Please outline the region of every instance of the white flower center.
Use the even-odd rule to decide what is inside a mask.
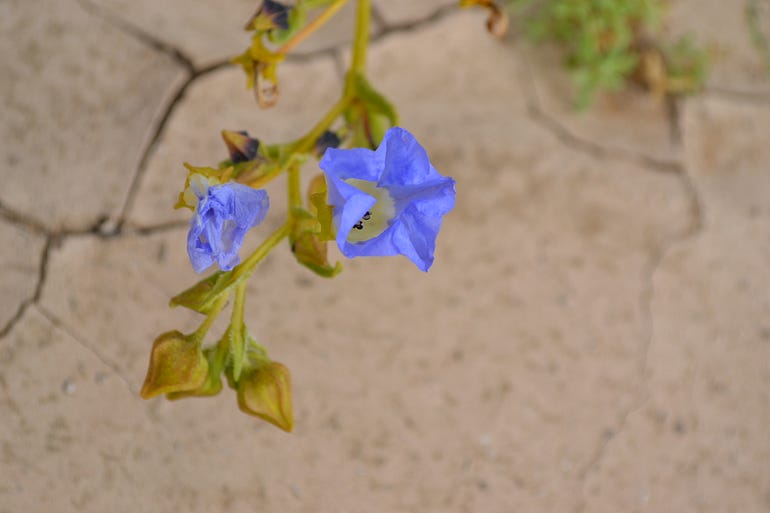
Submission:
[[[348,242],[359,242],[369,240],[381,234],[389,225],[391,220],[395,214],[395,206],[393,200],[388,192],[386,188],[379,188],[375,182],[368,181],[357,179],[348,179],[347,183],[372,196],[376,199],[376,203],[362,217],[353,227],[347,237]]]

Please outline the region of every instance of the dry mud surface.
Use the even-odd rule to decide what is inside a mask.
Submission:
[[[245,129],[269,142],[298,137],[340,94],[352,8],[281,67],[282,102],[272,111],[258,111],[239,71],[225,64],[248,40],[238,29],[252,7],[252,1],[5,0],[0,5],[0,161],[0,513],[31,512],[499,513],[658,512],[768,512],[770,505],[770,82],[744,24],[744,1],[675,0],[668,31],[695,33],[717,56],[707,91],[669,110],[637,90],[603,97],[588,113],[576,114],[568,105],[569,82],[548,50],[533,49],[514,37],[501,44],[484,33],[483,14],[453,10],[451,1],[377,0],[369,67],[372,81],[398,105],[404,125],[422,141],[438,170],[457,179],[457,207],[445,220],[433,269],[425,276],[403,258],[347,261],[342,275],[328,282],[297,266],[284,246],[275,251],[250,283],[247,319],[273,357],[293,369],[296,430],[290,436],[239,412],[229,389],[216,398],[173,402],[138,398],[152,339],[161,331],[196,328],[197,315],[167,308],[167,299],[195,279],[185,254],[186,216],[170,208],[185,176],[182,161],[210,165],[224,157],[220,129]],[[246,251],[280,220],[282,203],[276,200],[271,218],[245,241]]]

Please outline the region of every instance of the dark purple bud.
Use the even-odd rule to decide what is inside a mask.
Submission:
[[[275,28],[285,30],[289,28],[289,14],[292,7],[273,0],[263,0],[263,3],[245,26],[246,30],[269,30]]]
[[[259,140],[249,137],[247,131],[236,131],[222,130],[222,137],[228,149],[232,163],[244,162],[254,160],[257,156],[259,145]]]
[[[262,10],[265,15],[271,18],[276,27],[285,30],[289,28],[289,14],[291,7],[272,0],[264,0]]]
[[[340,145],[341,141],[338,135],[334,132],[327,130],[317,139],[315,144],[314,149],[316,153],[319,157],[323,155],[328,148],[336,148]]]

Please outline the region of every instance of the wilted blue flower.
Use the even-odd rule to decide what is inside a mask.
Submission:
[[[257,190],[241,184],[230,182],[209,186],[205,178],[200,175],[193,175],[186,195],[194,194],[198,201],[191,222],[187,242],[188,254],[194,270],[200,274],[216,261],[223,271],[229,271],[240,262],[238,253],[245,234],[249,229],[262,222],[269,208],[269,199],[265,190]]]
[[[395,126],[387,131],[382,142],[376,151],[362,148],[346,149],[328,149],[319,164],[328,178],[329,204],[333,206],[334,223],[337,231],[336,240],[341,252],[348,257],[405,255],[423,271],[427,271],[433,263],[435,242],[444,215],[453,208],[455,200],[455,181],[451,178],[442,176],[431,164],[425,151],[413,136],[404,129]]]

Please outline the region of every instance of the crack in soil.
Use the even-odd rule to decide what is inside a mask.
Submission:
[[[642,269],[641,278],[644,285],[640,293],[639,302],[644,320],[644,334],[638,362],[639,398],[626,410],[621,415],[616,425],[601,442],[592,457],[578,475],[578,480],[582,493],[581,501],[573,513],[583,513],[587,506],[585,488],[588,477],[600,467],[612,443],[626,428],[629,418],[644,407],[650,398],[646,385],[649,363],[649,353],[655,334],[655,317],[653,311],[653,305],[655,298],[655,276],[668,255],[677,247],[688,243],[697,238],[703,230],[703,208],[697,189],[690,175],[684,169],[679,174],[681,183],[690,204],[690,224],[684,230],[659,246],[658,250],[653,252],[647,263]]]
[[[89,0],[75,0],[86,13],[102,20],[131,36],[148,46],[156,50],[169,56],[191,74],[195,74],[196,68],[192,59],[184,52],[180,49],[158,38],[134,24],[114,13],[110,9],[102,7],[93,3]]]
[[[121,380],[132,397],[136,398],[136,394],[131,387],[131,385],[127,378],[125,378],[115,365],[109,361],[89,344],[85,342],[83,338],[60,319],[41,304],[36,304],[36,308],[41,314],[45,318],[55,327],[65,333],[83,348],[92,354],[116,376]]]
[[[528,114],[532,120],[551,133],[566,147],[601,160],[620,159],[633,162],[652,172],[676,175],[690,206],[690,223],[684,230],[658,245],[652,252],[642,269],[640,278],[643,285],[639,297],[639,305],[643,318],[643,332],[637,365],[637,376],[638,397],[629,407],[621,411],[614,426],[606,431],[591,457],[576,475],[581,492],[580,500],[573,513],[583,513],[588,506],[585,487],[589,477],[600,468],[614,440],[624,431],[631,416],[643,408],[650,399],[646,386],[650,352],[655,330],[655,320],[652,308],[655,297],[655,275],[668,254],[678,245],[685,244],[698,236],[703,229],[703,207],[696,187],[683,162],[659,160],[646,155],[620,149],[608,148],[591,140],[579,137],[560,123],[557,119],[545,113],[540,106],[532,66],[527,58],[523,58],[525,72],[522,77],[522,86],[528,97]],[[672,143],[680,146],[683,139],[679,99],[669,99],[667,103],[667,118]]]
[[[38,267],[38,271],[37,282],[32,297],[26,299],[20,303],[18,309],[13,316],[0,331],[0,340],[6,337],[14,328],[22,318],[29,307],[37,303],[41,295],[45,280],[46,280],[48,271],[48,264],[51,247],[54,242],[54,237],[50,236],[46,236]]]

